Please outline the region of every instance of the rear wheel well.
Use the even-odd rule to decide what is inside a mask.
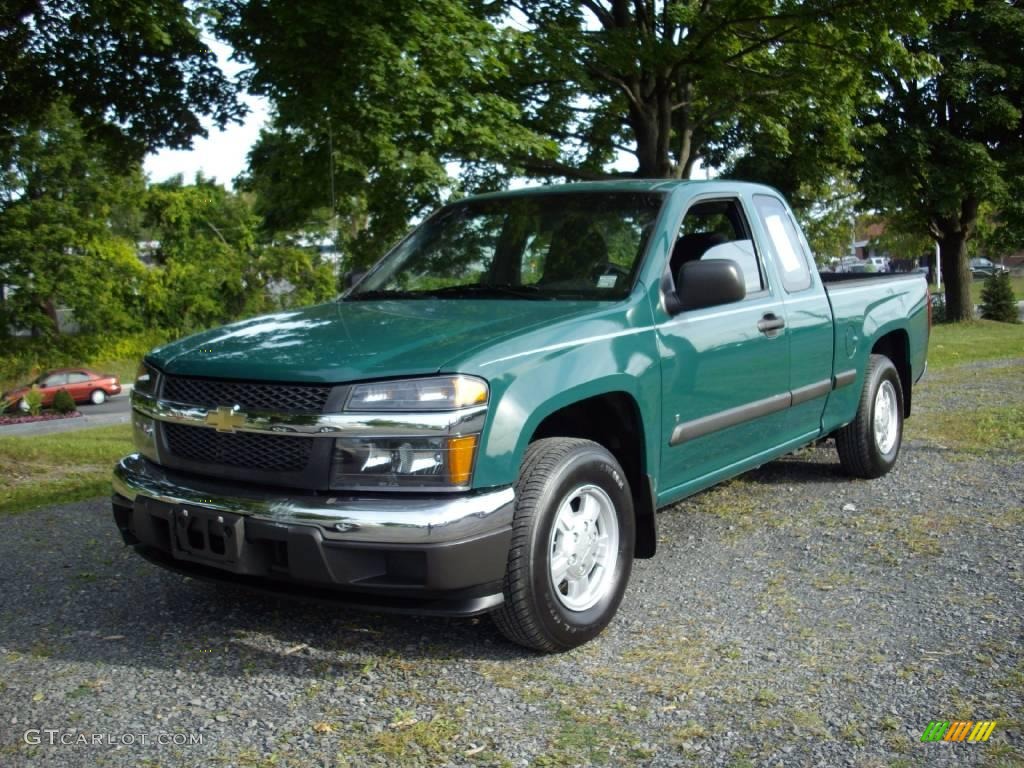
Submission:
[[[605,447],[614,456],[625,472],[630,484],[636,520],[636,543],[634,555],[639,558],[653,557],[656,548],[655,509],[650,481],[645,471],[646,463],[643,425],[638,405],[632,396],[624,392],[614,392],[585,399],[562,408],[547,416],[538,426],[531,437],[530,442],[549,437],[576,437],[591,440]]]
[[[911,412],[912,379],[910,366],[909,337],[905,330],[894,330],[879,338],[872,348],[871,353],[884,355],[891,360],[897,370],[903,392],[904,406],[904,418],[909,417]]]

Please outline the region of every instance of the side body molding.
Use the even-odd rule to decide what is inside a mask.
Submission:
[[[669,445],[676,446],[688,441],[780,411],[826,395],[833,390],[847,386],[856,379],[856,371],[851,369],[837,374],[833,377],[787,392],[775,395],[677,425],[672,433]]]

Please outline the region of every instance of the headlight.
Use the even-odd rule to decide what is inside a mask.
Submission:
[[[349,411],[388,411],[405,412],[453,410],[486,403],[488,398],[487,383],[478,378],[466,376],[440,376],[427,378],[380,382],[356,385],[351,391],[345,409]]]
[[[137,371],[134,383],[134,390],[144,394],[155,394],[156,390],[159,373],[156,368],[144,362],[141,362]]]
[[[475,457],[478,435],[453,437],[431,437],[347,438],[335,440],[331,487],[368,490],[383,490],[389,488],[458,489],[469,487]]]
[[[374,413],[380,415],[370,420],[387,424],[388,434],[374,437],[372,427],[358,437],[335,439],[330,488],[354,490],[416,489],[446,491],[468,489],[471,485],[480,432],[485,421],[479,406],[486,405],[489,394],[487,382],[471,376],[450,375],[359,384],[352,387],[344,411]]]

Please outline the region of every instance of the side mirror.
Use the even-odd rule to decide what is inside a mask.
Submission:
[[[353,271],[346,272],[343,278],[345,288],[349,289],[356,285],[366,274],[366,271]]]
[[[744,300],[746,293],[745,280],[737,263],[731,259],[713,259],[705,261],[691,261],[683,264],[676,276],[676,291],[683,310],[699,309]]]

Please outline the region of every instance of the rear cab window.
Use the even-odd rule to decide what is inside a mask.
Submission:
[[[755,194],[753,199],[758,215],[766,233],[776,262],[784,289],[788,293],[794,293],[810,288],[812,283],[806,253],[797,228],[784,204],[779,199],[769,195]]]

